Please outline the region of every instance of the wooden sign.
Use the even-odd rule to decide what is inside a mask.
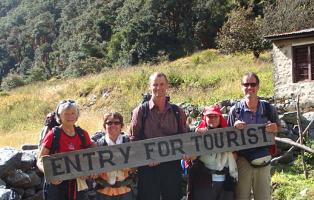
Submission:
[[[233,151],[274,144],[274,140],[273,136],[265,131],[265,125],[248,125],[245,129],[239,130],[232,127],[208,130],[205,134],[198,134],[193,132],[175,135],[144,140],[126,143],[118,145],[99,147],[45,156],[43,159],[45,176],[47,181],[58,180],[67,180],[82,176],[86,176],[92,174],[97,174],[101,172],[110,171],[118,169],[142,166],[146,165],[152,161],[162,162],[181,159],[183,155],[199,155],[218,152]]]

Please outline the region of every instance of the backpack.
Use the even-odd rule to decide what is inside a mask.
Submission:
[[[56,121],[56,114],[55,112],[51,112],[47,114],[44,124],[45,125],[42,129],[40,134],[38,146],[40,147],[43,139],[44,139],[45,136],[53,127],[61,125]]]
[[[145,126],[145,122],[148,115],[149,107],[149,101],[151,98],[151,94],[147,93],[143,94],[142,93],[143,99],[140,105],[143,113],[142,118],[142,126],[140,132],[140,139],[145,139],[144,134]],[[175,104],[170,103],[171,108],[174,113],[177,120],[178,126],[178,133],[181,129],[182,131],[180,120],[179,106],[178,106]],[[167,95],[166,99],[169,103],[170,100],[170,97],[168,96]],[[132,113],[130,114],[132,115]],[[130,117],[132,118],[132,116]]]
[[[52,154],[54,154],[59,148],[59,143],[61,132],[61,128],[57,126],[52,128],[53,133],[53,137],[52,146],[49,153]],[[87,147],[86,141],[84,133],[84,130],[78,126],[75,126],[75,132],[78,134],[81,141],[81,149],[83,149]]]

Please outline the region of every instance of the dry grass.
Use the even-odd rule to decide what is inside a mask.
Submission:
[[[256,60],[249,54],[230,55],[228,56],[219,54],[216,50],[205,50],[175,61],[152,66],[145,65],[127,68],[120,68],[107,70],[100,74],[87,76],[82,78],[62,80],[55,79],[45,82],[36,83],[15,89],[4,95],[0,95],[0,115],[6,117],[1,117],[0,122],[0,133],[2,137],[0,146],[6,146],[19,147],[23,144],[28,143],[37,143],[39,134],[46,114],[55,109],[56,104],[62,99],[69,98],[77,100],[82,111],[78,124],[91,133],[101,129],[102,119],[102,113],[110,111],[117,111],[122,113],[125,118],[126,125],[125,130],[127,130],[127,125],[130,120],[130,116],[131,110],[141,101],[141,93],[147,91],[147,81],[150,74],[155,71],[162,71],[166,73],[172,85],[169,92],[172,101],[176,103],[187,102],[196,105],[203,105],[212,104],[225,99],[241,97],[240,85],[239,81],[241,76],[246,72],[251,71],[255,71],[260,75],[262,84],[260,96],[272,96],[272,91],[271,68],[270,53],[268,52],[262,55],[260,60]]]

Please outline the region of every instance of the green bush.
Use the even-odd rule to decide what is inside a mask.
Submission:
[[[1,87],[4,90],[10,90],[17,87],[25,85],[24,84],[23,78],[20,75],[16,74],[10,74],[4,78],[2,82]]]
[[[64,75],[67,77],[78,77],[83,76],[89,74],[95,74],[99,72],[104,68],[108,66],[105,60],[92,57],[89,57],[89,58],[82,60],[76,60],[70,63],[70,66],[65,70]]]
[[[4,91],[1,91],[0,89],[0,97],[9,96],[9,93]]]
[[[170,71],[168,74],[168,77],[170,86],[175,87],[179,87],[183,82],[184,84],[184,79],[183,79],[181,74],[178,74],[178,73],[174,71]]]

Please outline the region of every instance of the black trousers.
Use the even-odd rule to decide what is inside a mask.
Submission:
[[[44,191],[43,196],[44,194],[44,200],[88,200],[87,190],[77,192],[76,180],[70,180],[68,181],[63,181],[61,184],[57,185],[50,184],[46,183],[44,185]]]
[[[180,161],[173,161],[169,162],[165,162],[153,167],[146,166],[138,168],[138,174],[139,178],[138,183],[138,200],[180,200],[182,196],[181,192],[182,182],[182,171]]]

